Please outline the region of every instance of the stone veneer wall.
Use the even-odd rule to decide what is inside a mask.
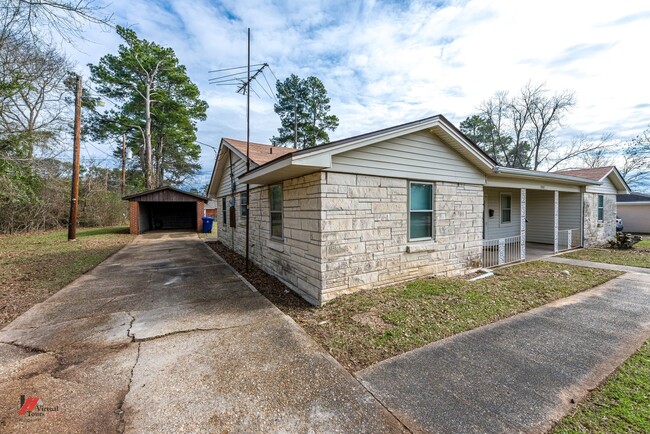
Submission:
[[[408,180],[402,179],[327,172],[323,178],[322,195],[323,294],[320,300],[327,301],[341,294],[361,289],[378,287],[431,275],[459,275],[471,268],[479,266],[482,251],[483,187],[478,185],[436,182],[434,200],[435,219],[434,223],[435,241],[409,242],[407,232],[407,197]]]
[[[250,209],[250,246],[249,257],[255,264],[268,273],[277,277],[311,303],[320,305],[322,288],[321,257],[321,238],[320,231],[321,225],[320,198],[322,173],[316,173],[283,182],[283,233],[284,239],[276,241],[270,238],[270,219],[269,186],[262,186],[251,190]],[[222,219],[221,198],[218,199],[217,207],[218,239],[227,246],[243,256],[245,252],[245,226],[246,218],[241,216],[240,206],[241,200],[240,194],[236,194],[236,229],[231,228],[228,220],[225,225]]]
[[[604,222],[598,222],[598,193],[584,193],[584,247],[606,244],[608,240],[613,239],[616,234],[615,220],[617,211],[616,208],[616,195],[610,194],[604,194]]]

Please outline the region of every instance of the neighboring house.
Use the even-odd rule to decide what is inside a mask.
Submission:
[[[299,151],[256,144],[251,146],[251,171],[245,172],[245,143],[223,138],[207,194],[218,199],[219,240],[242,255],[245,250],[245,187],[250,182],[250,259],[265,271],[275,276],[313,304],[323,303],[343,293],[392,284],[431,275],[459,275],[482,266],[490,266],[527,259],[527,246],[533,251],[552,252],[583,245],[603,243],[615,229],[615,194],[630,192],[625,183],[618,180],[615,169],[602,181],[570,175],[501,167],[441,115]],[[615,191],[601,194],[599,188],[613,184]]]
[[[637,193],[617,195],[617,207],[618,215],[623,221],[624,231],[627,232],[650,234],[650,195]]]
[[[217,208],[217,200],[215,199],[210,199],[205,206],[204,210],[205,216],[210,217],[216,218]]]

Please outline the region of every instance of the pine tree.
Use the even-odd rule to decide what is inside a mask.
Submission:
[[[328,131],[334,131],[338,126],[339,121],[337,116],[329,114],[330,108],[330,99],[323,84],[317,77],[311,76],[306,79],[300,79],[296,74],[292,74],[282,82],[278,80],[276,84],[278,101],[274,107],[276,113],[280,116],[281,126],[278,130],[279,134],[270,140],[275,146],[292,146],[298,149],[302,149],[315,146],[329,141]]]

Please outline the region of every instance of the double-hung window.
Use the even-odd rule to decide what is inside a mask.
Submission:
[[[248,195],[245,191],[240,194],[240,208],[241,216],[245,218],[248,214]]]
[[[508,193],[502,193],[500,197],[501,207],[501,223],[504,224],[511,223],[512,219],[512,195]]]
[[[283,239],[283,199],[282,184],[275,184],[270,186],[269,187],[270,216],[271,232],[271,238],[279,239]]]
[[[434,201],[433,183],[410,182],[409,187],[409,201],[408,232],[410,241],[425,240],[431,240],[434,236],[433,226],[434,216],[434,211],[433,207]]]
[[[222,200],[222,221],[224,225],[227,223],[227,201],[225,197],[223,197]]]
[[[602,195],[598,195],[598,221],[603,221],[604,219],[604,195],[600,194]]]

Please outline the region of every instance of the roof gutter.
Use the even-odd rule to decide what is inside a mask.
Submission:
[[[495,166],[493,170],[495,174],[500,174],[537,179],[541,179],[552,180],[560,182],[575,183],[585,185],[601,185],[601,181],[594,181],[583,178],[572,176],[553,173],[536,171],[525,169],[512,168],[501,166]]]

